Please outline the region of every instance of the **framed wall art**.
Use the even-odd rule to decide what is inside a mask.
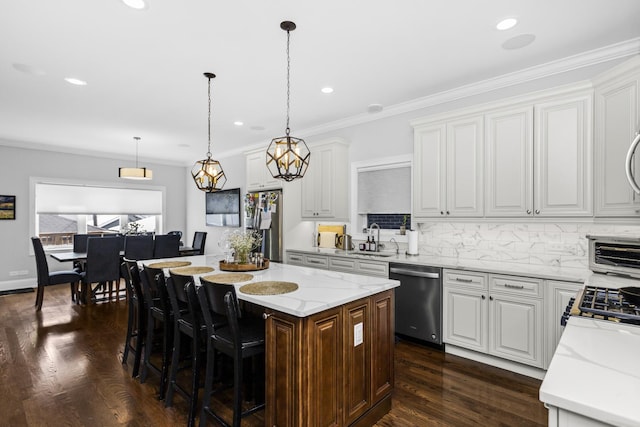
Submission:
[[[0,220],[16,220],[15,212],[15,208],[16,196],[0,195]]]

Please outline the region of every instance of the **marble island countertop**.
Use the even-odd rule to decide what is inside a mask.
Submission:
[[[579,268],[556,267],[543,265],[513,263],[496,260],[474,260],[424,255],[407,255],[403,253],[397,255],[393,252],[387,250],[383,251],[384,256],[377,256],[365,253],[351,252],[339,249],[311,247],[288,248],[289,251],[331,256],[363,258],[383,262],[403,263],[482,272],[541,278],[542,279],[578,282],[582,283],[592,274],[591,270]]]
[[[574,316],[570,317],[539,392],[540,400],[547,404],[612,425],[621,426],[640,426],[640,414],[637,409],[640,398],[640,364],[638,360],[640,353],[640,326],[626,325],[613,322]]]
[[[252,280],[234,284],[239,299],[271,309],[299,317],[304,317],[397,287],[401,285],[399,281],[381,277],[375,277],[310,268],[277,263],[271,263],[268,269],[264,270],[246,272],[253,276]],[[298,284],[298,289],[289,293],[277,295],[254,295],[243,293],[240,289],[243,285],[263,281],[279,281],[292,282]],[[215,271],[194,276],[199,286],[199,277],[223,273],[219,268],[220,256],[201,255],[203,256],[180,257],[180,260],[190,261],[192,266],[207,266],[214,267]],[[153,262],[170,261],[175,259],[153,260]],[[167,274],[169,269],[164,269]]]

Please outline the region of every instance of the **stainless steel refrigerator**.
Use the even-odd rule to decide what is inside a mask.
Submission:
[[[273,191],[253,192],[247,193],[244,200],[245,206],[245,224],[246,228],[255,230],[262,235],[261,251],[267,259],[273,262],[283,262],[283,243],[282,239],[283,219],[283,203],[281,190],[271,190]]]

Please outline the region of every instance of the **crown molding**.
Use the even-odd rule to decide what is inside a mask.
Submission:
[[[459,87],[388,107],[378,113],[372,114],[365,113],[298,131],[301,136],[311,136],[382,119],[457,100],[516,85],[599,64],[640,54],[640,37],[585,52],[499,76]]]

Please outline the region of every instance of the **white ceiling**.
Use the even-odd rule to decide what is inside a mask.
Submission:
[[[640,0],[329,0],[317,1],[269,0],[205,1],[147,0],[149,8],[137,12],[117,0],[88,1],[84,0],[0,0],[0,141],[0,145],[53,146],[62,151],[99,153],[115,157],[135,156],[134,136],[140,136],[140,158],[187,165],[205,156],[207,143],[207,81],[202,72],[214,72],[218,77],[213,80],[212,151],[216,157],[259,145],[267,146],[270,139],[284,134],[286,105],[286,33],[278,27],[282,20],[293,20],[299,27],[291,33],[291,135],[305,137],[324,124],[366,115],[369,104],[382,104],[385,109],[436,93],[640,37]],[[505,49],[501,46],[511,38],[533,33],[534,43],[519,49]],[[506,17],[518,17],[519,25],[505,32],[494,29],[497,22]],[[72,76],[89,82],[86,86],[73,86],[62,80]],[[322,94],[321,87],[333,86],[334,94]],[[30,72],[18,71],[15,64],[25,65]],[[245,123],[241,128],[233,124],[237,119]]]

